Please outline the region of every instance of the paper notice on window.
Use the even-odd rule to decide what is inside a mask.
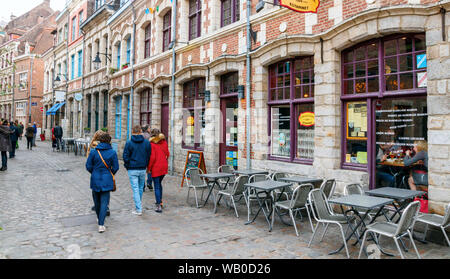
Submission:
[[[362,115],[364,116],[362,116],[361,131],[363,132],[367,132],[367,119],[366,115],[365,118],[363,113]]]
[[[358,163],[363,164],[367,164],[367,152],[357,152],[357,159]]]
[[[356,128],[360,128],[362,127],[362,123],[361,119],[362,121],[361,113],[354,113],[354,123],[355,121],[354,126]]]

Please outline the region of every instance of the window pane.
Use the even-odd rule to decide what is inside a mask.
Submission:
[[[395,73],[397,72],[397,57],[391,57],[393,58],[389,58],[385,59],[385,72],[386,74]]]
[[[195,125],[194,110],[185,110],[184,113],[184,117],[183,121],[184,121],[183,126],[185,127],[184,132],[184,144],[187,146],[193,147],[194,145]]]
[[[301,90],[302,88],[301,86],[297,86],[296,88],[295,86],[295,99],[299,99],[302,98],[302,94]]]
[[[353,94],[354,92],[354,81],[352,80],[348,80],[350,81],[344,81],[344,88],[345,94]]]
[[[403,53],[412,52],[412,38],[408,37],[404,37],[398,40],[399,46],[399,53]]]
[[[345,53],[344,54],[344,61],[345,63],[350,62],[354,61],[353,60],[353,51],[349,51]]]
[[[423,35],[415,35],[415,51],[424,50],[426,49],[425,40],[425,36]]]
[[[384,42],[384,46],[385,56],[389,56],[394,55],[397,53],[396,46],[396,40],[392,40]]]
[[[407,89],[411,89],[414,87],[413,84],[413,73],[408,73],[406,74],[401,74],[400,77],[400,90]]]
[[[302,86],[303,94],[302,98],[303,96],[303,98],[307,98],[311,97],[310,90],[310,85],[304,85],[306,86]]]
[[[362,77],[366,76],[366,64],[364,63],[357,63],[356,66],[356,77]]]
[[[375,61],[369,61],[368,64],[368,75],[370,76],[374,76],[379,74],[379,65],[378,60],[373,60]]]
[[[368,59],[377,58],[378,58],[379,50],[378,43],[372,43],[374,44],[370,44],[367,48],[368,48]]]
[[[368,80],[368,92],[378,92],[379,90],[379,81],[378,77],[370,78]]]
[[[368,134],[367,121],[367,102],[352,102],[347,104],[347,145],[346,143],[347,150],[345,160],[348,163],[367,164],[367,138]]]
[[[365,54],[366,48],[367,47],[363,46],[358,48],[355,50],[355,59],[356,61],[365,60],[366,58]]]
[[[358,93],[366,93],[367,89],[366,91],[366,80],[364,79],[358,79],[357,81],[356,79],[355,86],[355,92]]]
[[[302,104],[297,107],[298,114],[297,129],[297,152],[296,157],[306,159],[314,159],[314,133],[315,123],[314,104]]]
[[[272,117],[271,148],[271,154],[274,156],[286,157],[290,157],[290,139],[291,141],[290,132],[290,111],[289,107],[272,107]]]
[[[349,64],[344,66],[344,78],[352,78],[354,77],[353,72],[353,70],[354,64]]]
[[[386,87],[386,91],[393,91],[398,90],[398,86],[397,75],[388,75],[390,76],[385,76]]]
[[[309,84],[310,82],[310,72],[308,71],[304,72],[303,73],[303,79],[302,83],[305,84]]]
[[[404,55],[399,57],[399,67],[401,72],[406,71],[412,71],[413,69],[413,56],[411,55]]]

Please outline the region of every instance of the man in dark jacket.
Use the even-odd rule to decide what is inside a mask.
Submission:
[[[123,154],[124,165],[128,172],[129,177],[131,186],[133,192],[133,196],[135,204],[135,211],[131,212],[139,216],[142,215],[142,200],[143,190],[145,185],[146,173],[146,169],[148,165],[150,159],[151,153],[151,147],[150,142],[144,139],[140,126],[133,127],[131,140],[128,140],[126,143]]]
[[[34,122],[33,127],[33,137],[32,146],[35,147],[36,147],[36,142],[35,144],[36,140],[36,136],[38,131],[37,132],[37,127],[36,122]]]
[[[57,147],[58,152],[60,149],[60,145],[62,141],[63,134],[63,130],[59,125],[57,122],[56,125],[54,128],[54,135],[56,139]]]
[[[15,156],[16,145],[19,138],[20,134],[18,127],[15,126],[14,122],[10,122],[10,129],[12,132],[11,136],[10,134],[11,144],[11,150],[9,158],[14,158]]]
[[[0,170],[1,171],[6,171],[7,169],[7,152],[11,152],[11,140],[10,135],[13,133],[8,126],[8,121],[4,120],[2,124],[1,126],[0,124],[0,149],[2,160],[2,166]]]

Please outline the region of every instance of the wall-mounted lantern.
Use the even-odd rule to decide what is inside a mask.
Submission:
[[[243,85],[238,85],[238,98],[241,99],[245,99],[245,86]]]

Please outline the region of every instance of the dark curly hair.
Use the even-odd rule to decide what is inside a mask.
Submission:
[[[110,144],[111,142],[111,137],[108,132],[107,134],[105,131],[105,133],[101,133],[98,137],[97,140],[101,142],[101,143],[105,143]]]

